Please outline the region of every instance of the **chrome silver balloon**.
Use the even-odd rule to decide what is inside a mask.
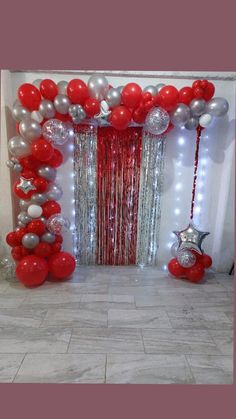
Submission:
[[[56,169],[51,167],[52,166],[43,165],[45,166],[41,166],[38,170],[38,175],[44,178],[49,181],[53,181],[55,179],[56,175]]]
[[[26,200],[20,199],[19,204],[21,210],[23,211],[27,211],[28,207],[32,204],[31,200]]]
[[[106,101],[110,108],[113,108],[119,105],[120,105],[121,101],[121,95],[118,89],[114,88],[112,88],[108,90],[105,97]]]
[[[11,138],[8,143],[8,149],[11,155],[12,155],[15,157],[20,158],[28,156],[30,153],[31,155],[31,147],[30,143],[20,136],[16,136],[12,138]]]
[[[187,123],[190,117],[190,110],[188,106],[182,103],[179,103],[176,108],[172,111],[170,115],[170,119],[173,125],[176,126],[182,126]]]
[[[74,105],[72,105],[70,106],[68,111],[70,116],[71,116],[72,120],[75,124],[79,124],[81,122],[86,118],[86,114],[82,106],[78,104]]]
[[[47,232],[45,233],[41,236],[41,241],[44,242],[51,244],[54,243],[55,239],[55,235],[53,233]]]
[[[17,103],[13,105],[12,115],[14,119],[18,122],[21,122],[24,118],[29,117],[30,117],[30,113],[27,109],[20,105],[20,104]]]
[[[227,100],[225,98],[221,97],[215,97],[209,101],[206,106],[206,113],[207,113],[213,116],[219,117],[223,116],[227,113],[229,108],[229,104]]]
[[[190,103],[189,107],[190,107],[192,117],[193,116],[198,116],[202,115],[205,111],[206,105],[206,101],[203,99],[193,99]]]
[[[58,112],[61,114],[67,114],[70,106],[71,104],[71,102],[67,95],[63,94],[60,94],[56,96],[54,100],[54,106],[57,112]]]
[[[190,117],[188,121],[186,122],[185,127],[188,130],[195,130],[197,127],[199,123],[199,121],[198,117]]]
[[[94,98],[100,101],[104,99],[109,89],[109,85],[108,81],[105,76],[98,74],[94,74],[89,78],[88,83],[89,95]]]
[[[20,122],[19,129],[21,136],[26,140],[30,142],[36,139],[40,138],[42,131],[40,124],[36,121],[32,119],[27,117]]]
[[[36,193],[31,196],[31,204],[36,204],[41,205],[47,201],[47,195],[44,193]]]
[[[118,86],[117,89],[119,90],[120,94],[122,93],[124,86],[125,85],[120,85],[122,86]]]
[[[22,168],[22,165],[20,163],[16,163],[15,165],[14,163],[13,171],[18,173],[21,172]]]
[[[22,241],[23,246],[27,248],[28,249],[33,249],[35,247],[39,244],[39,238],[36,234],[32,233],[27,233],[23,236]]]
[[[48,190],[46,195],[48,200],[52,200],[59,201],[63,194],[62,188],[59,185],[55,184],[51,184],[49,187],[49,190]]]
[[[152,96],[156,96],[158,92],[157,87],[156,87],[152,85],[150,85],[146,86],[143,90],[143,92],[147,92],[151,93]]]
[[[49,119],[54,117],[56,112],[55,109],[53,102],[49,100],[43,99],[40,104],[39,107],[39,111],[42,116],[46,119]]]
[[[156,85],[157,92],[159,93],[162,88],[166,86],[165,85],[164,83],[160,83]]]
[[[35,110],[31,112],[31,119],[32,119],[39,123],[40,125],[41,123],[42,122],[44,118],[40,112]]]
[[[57,85],[59,94],[65,95],[67,94],[67,90],[68,82],[67,82],[63,80],[57,83]]]
[[[18,221],[26,225],[27,224],[33,219],[28,215],[26,211],[21,211],[18,215],[17,217]]]

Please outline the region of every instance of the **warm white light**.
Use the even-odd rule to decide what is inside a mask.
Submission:
[[[167,265],[165,264],[163,265],[162,266],[163,270],[166,271],[167,271]]]
[[[178,140],[178,144],[180,145],[184,145],[185,143],[185,139],[182,137],[181,136]]]
[[[207,162],[206,158],[202,158],[201,160],[201,164],[204,165],[208,164],[207,163]]]
[[[72,143],[68,144],[68,149],[71,151],[75,150],[74,149],[74,145],[75,144]]]
[[[169,242],[168,244],[167,242],[167,248],[169,248],[169,250],[172,246],[173,242]]]
[[[180,214],[180,209],[178,208],[177,207],[174,211],[175,214],[178,215]]]
[[[178,190],[182,189],[182,183],[177,183],[175,187],[176,190]]]
[[[194,210],[195,212],[195,214],[199,214],[201,210],[201,207],[200,206],[196,206]]]
[[[200,193],[198,193],[197,197],[198,201],[202,201],[203,199],[203,195]]]

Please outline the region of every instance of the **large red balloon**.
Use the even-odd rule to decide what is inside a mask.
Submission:
[[[39,90],[33,85],[28,83],[24,83],[26,84],[21,85],[18,90],[18,97],[22,105],[31,111],[38,110],[41,99],[41,96]]]
[[[181,88],[179,92],[179,102],[188,105],[192,101],[193,97],[193,91],[191,87],[186,86],[186,87]]]
[[[138,105],[142,98],[142,90],[140,86],[138,84],[134,83],[128,83],[123,89],[121,95],[123,104],[129,108],[134,108]]]
[[[72,103],[76,104],[80,104],[83,105],[86,100],[89,96],[89,93],[87,85],[81,80],[79,79],[73,79],[68,83],[67,90],[67,94]]]
[[[170,260],[168,264],[168,269],[171,274],[176,277],[179,277],[183,276],[185,272],[183,268],[179,263],[177,259],[178,258],[174,258]]]
[[[40,91],[43,97],[48,100],[53,101],[56,96],[57,96],[58,92],[58,88],[54,81],[50,79],[45,79],[41,82],[40,87]]]
[[[32,153],[34,157],[43,162],[46,161],[50,160],[50,158],[52,158],[54,151],[54,149],[52,145],[48,141],[43,138],[41,138],[32,142]]]
[[[212,264],[212,259],[209,255],[205,254],[204,254],[200,257],[199,261],[204,268],[210,268]]]
[[[48,257],[50,256],[52,252],[51,253],[51,248],[50,244],[49,244],[45,242],[40,242],[34,249],[34,254],[39,257]]]
[[[41,193],[45,192],[48,186],[48,181],[45,179],[41,177],[37,177],[33,182],[34,186],[36,187],[36,191],[40,193]],[[35,191],[32,192],[35,193]]]
[[[46,260],[42,258],[38,257],[34,255],[28,255],[21,260],[17,266],[16,271],[16,276],[25,286],[30,287],[38,286],[42,284],[46,279],[48,272],[48,264]]]
[[[23,167],[25,169],[35,170],[40,166],[40,162],[32,155],[30,155],[25,157],[21,159],[20,158],[20,163]]]
[[[55,149],[54,148],[52,157],[47,161],[47,165],[51,165],[49,166],[56,168],[60,166],[63,162],[63,156],[61,152],[57,149]]]
[[[48,218],[54,214],[60,213],[61,211],[61,206],[56,201],[52,200],[45,202],[42,206],[43,211],[42,215],[47,218]]]
[[[110,122],[113,127],[118,130],[123,130],[127,128],[131,119],[131,113],[128,108],[127,108],[124,106],[119,106],[115,108],[114,108],[111,114],[110,118]]]
[[[177,89],[174,86],[168,85],[162,88],[159,93],[160,106],[164,108],[165,110],[169,111],[173,110],[176,106],[178,102],[179,98],[179,93]]]
[[[98,100],[90,97],[90,98],[87,99],[84,104],[84,109],[88,117],[93,117],[98,114],[99,114],[100,110],[100,104]]]
[[[73,256],[66,252],[60,252],[52,255],[49,259],[49,271],[55,278],[60,279],[65,279],[67,278],[74,272],[76,264]]]
[[[40,236],[45,233],[46,227],[43,221],[39,219],[34,219],[36,220],[32,220],[27,226],[27,229],[29,233],[33,233],[39,236]]]
[[[200,282],[204,275],[204,268],[201,264],[197,262],[193,267],[185,270],[186,272],[187,279],[191,281],[192,282]]]

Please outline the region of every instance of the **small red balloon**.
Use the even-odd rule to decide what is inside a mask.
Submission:
[[[42,138],[41,138],[32,142],[32,155],[40,161],[45,162],[43,161],[48,161],[53,155],[54,151],[53,146],[46,140]]]
[[[193,97],[193,91],[191,87],[187,87],[187,86],[180,89],[179,94],[179,102],[188,105],[192,101]]]
[[[40,91],[43,97],[48,100],[53,101],[56,96],[57,96],[58,92],[58,88],[54,81],[50,79],[45,79],[41,82],[40,87]]]
[[[57,149],[55,149],[54,148],[52,157],[47,161],[47,165],[51,165],[49,166],[56,168],[60,166],[63,162],[63,156],[61,152]]]
[[[143,91],[142,96],[144,102],[149,102],[147,101],[152,100],[153,97],[151,93],[149,92],[144,92]]]
[[[56,214],[61,212],[61,206],[56,201],[52,200],[45,202],[42,206],[43,211],[42,215],[46,218],[49,218],[51,215]]]
[[[40,193],[45,192],[48,186],[48,181],[45,179],[41,177],[37,177],[33,182],[34,186],[36,187],[36,191],[32,191],[34,192],[32,193],[38,192]]]
[[[76,264],[73,256],[66,252],[60,252],[52,255],[49,259],[49,271],[55,278],[60,279],[65,279],[67,278],[74,272]]]
[[[200,87],[201,87],[201,80],[195,80],[192,84],[192,88],[194,89]]]
[[[205,254],[204,254],[200,257],[199,261],[203,267],[207,269],[211,267],[212,263],[212,259],[209,255]]]
[[[192,282],[196,282],[194,283],[200,282],[204,275],[204,267],[200,264],[202,263],[197,262],[193,267],[185,270],[186,272],[187,279]]]
[[[134,83],[128,83],[123,89],[121,95],[122,99],[122,103],[129,108],[134,108],[138,105],[142,98],[142,90],[140,86],[138,84]]]
[[[51,253],[51,248],[50,244],[49,244],[45,242],[40,242],[34,249],[34,253],[36,256],[45,258],[50,256],[52,252]]]
[[[84,109],[88,117],[93,117],[98,114],[99,114],[100,110],[100,104],[98,100],[94,98],[89,98],[85,101],[84,105]]]
[[[45,233],[46,227],[44,223],[44,222],[39,219],[34,219],[36,220],[32,220],[27,226],[27,229],[29,233],[33,233],[40,236]]]
[[[215,87],[213,83],[209,82],[208,83],[204,91],[204,93],[203,98],[207,101],[209,101],[214,95],[215,91]]]
[[[55,243],[62,243],[63,241],[63,237],[60,235],[55,235]]]
[[[21,85],[18,90],[18,97],[22,105],[31,111],[38,110],[41,99],[41,96],[39,90],[33,85],[28,83],[24,83],[26,84]]]
[[[16,271],[16,276],[25,286],[29,287],[33,287],[41,285],[46,279],[48,272],[48,264],[46,260],[42,258],[38,257],[34,255],[28,255],[21,260],[17,266]]]
[[[123,130],[127,128],[131,119],[131,113],[128,108],[127,108],[124,106],[119,106],[115,108],[114,108],[111,114],[110,118],[110,122],[113,127],[118,130]]]
[[[179,93],[177,89],[173,86],[170,85],[166,86],[165,86],[161,89],[159,93],[160,105],[162,107],[166,110],[169,111],[173,110],[177,104],[179,99]]]
[[[22,173],[21,171],[21,176],[26,179],[35,179],[37,176],[34,170],[27,169],[23,169]]]
[[[16,232],[9,232],[6,237],[6,241],[9,246],[14,247],[20,245],[21,241],[20,242],[16,235]]]
[[[23,236],[27,233],[27,228],[25,227],[21,227],[23,228],[19,228],[15,231],[16,237],[19,243],[23,242],[22,241]]]
[[[23,167],[25,169],[35,170],[40,166],[40,162],[32,155],[28,155],[30,156],[25,157],[21,159],[20,158],[20,163]]]
[[[180,277],[184,275],[184,273],[185,273],[183,268],[179,263],[177,259],[178,258],[174,258],[170,260],[168,264],[168,269],[171,274],[176,277]]]
[[[147,114],[147,112],[143,109],[139,107],[135,109],[132,115],[133,121],[140,124],[144,122]]]
[[[204,94],[204,90],[200,87],[197,87],[193,89],[193,92],[194,98],[199,99],[203,98]]]
[[[83,105],[86,100],[89,96],[89,93],[87,85],[81,80],[79,79],[73,79],[68,83],[67,90],[67,94],[69,98],[73,104],[79,104]]]
[[[19,246],[13,247],[11,251],[11,254],[14,260],[17,261],[21,260],[24,257],[29,254],[30,250],[25,248],[24,246],[20,245]]]
[[[61,251],[61,243],[57,242],[52,244],[51,245],[51,249],[52,253],[57,253]]]
[[[159,93],[155,96],[154,97],[154,106],[159,107],[160,105],[160,98]]]

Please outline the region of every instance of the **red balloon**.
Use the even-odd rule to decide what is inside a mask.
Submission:
[[[155,96],[154,96],[153,100],[154,98],[154,106],[159,107],[160,105],[160,98],[159,93]]]
[[[81,80],[79,79],[73,79],[68,83],[67,90],[67,94],[69,98],[73,104],[79,104],[83,105],[86,100],[89,96],[89,93],[87,85]]]
[[[200,99],[203,98],[204,94],[204,90],[200,87],[197,87],[193,89],[193,92],[194,98]]]
[[[186,272],[187,279],[191,281],[192,282],[196,282],[194,283],[200,282],[204,275],[204,268],[198,261],[193,267],[185,270]]]
[[[44,222],[39,219],[34,219],[36,220],[32,220],[27,226],[27,229],[29,233],[33,233],[40,236],[45,233],[46,227],[44,223]]]
[[[65,279],[67,278],[74,272],[76,264],[73,256],[66,252],[60,252],[52,255],[49,259],[49,271],[55,278],[60,279]]]
[[[123,89],[121,95],[123,104],[129,108],[134,108],[138,105],[142,98],[142,90],[140,86],[138,84],[134,83],[128,83]]]
[[[178,258],[174,258],[170,260],[168,264],[168,269],[171,274],[176,277],[179,277],[183,276],[185,272],[183,268],[179,263],[177,259]]]
[[[25,227],[21,227],[23,228],[18,228],[15,232],[16,237],[19,243],[23,242],[22,241],[23,236],[27,233],[27,228]]]
[[[127,108],[124,106],[119,106],[115,108],[114,108],[111,114],[110,118],[110,122],[113,127],[118,130],[123,130],[127,128],[131,119],[131,113],[128,108]]]
[[[23,167],[25,169],[35,170],[40,166],[40,162],[32,155],[28,155],[30,156],[25,157],[21,159],[20,158],[20,163]]]
[[[143,91],[142,96],[144,102],[149,102],[147,101],[152,100],[153,97],[151,93],[149,92],[144,92]]]
[[[26,84],[21,85],[18,90],[18,97],[22,105],[31,111],[38,110],[41,99],[41,96],[39,90],[33,85],[28,83],[24,83]]]
[[[34,253],[36,256],[45,258],[50,256],[52,252],[51,253],[51,248],[50,244],[49,244],[45,242],[40,242],[34,249]]]
[[[93,117],[98,114],[99,114],[100,110],[100,104],[98,100],[90,97],[90,98],[87,99],[84,104],[84,109],[88,117]]]
[[[209,255],[205,254],[204,254],[200,257],[199,261],[204,268],[210,268],[212,264],[212,259]]]
[[[35,171],[28,169],[23,169],[22,173],[21,171],[21,176],[25,178],[26,179],[35,179],[37,176],[35,172]]]
[[[206,89],[206,88],[208,84],[208,80],[201,80],[200,85],[200,86],[203,90]]]
[[[162,107],[166,110],[169,111],[173,110],[177,104],[179,100],[179,95],[178,91],[174,86],[168,85],[162,88],[159,93],[160,105]]]
[[[61,212],[61,207],[56,201],[52,200],[45,202],[42,206],[43,211],[42,215],[47,218],[49,218],[51,215],[56,214]]]
[[[6,241],[9,246],[14,247],[20,245],[21,241],[20,242],[17,236],[16,237],[16,232],[9,232],[6,237]]]
[[[179,102],[188,105],[192,101],[193,97],[193,89],[190,87],[183,87],[179,92]]]
[[[13,247],[11,251],[11,254],[14,260],[17,261],[21,260],[24,257],[30,253],[30,250],[25,248],[24,246],[20,245],[19,246]]]
[[[30,190],[30,191],[26,193],[25,192],[18,188],[19,183],[20,185],[20,180],[19,180],[15,182],[13,186],[13,190],[15,194],[16,194],[18,198],[28,200],[26,199],[30,199],[33,194],[33,193],[37,192],[34,190]],[[35,181],[31,182],[34,183],[34,182]]]
[[[147,113],[143,108],[139,107],[135,109],[132,115],[133,121],[140,124],[144,122],[146,117]]]
[[[53,149],[53,154],[51,158],[47,161],[47,165],[51,165],[49,166],[56,168],[60,166],[63,162],[63,156],[61,152],[57,149]]]
[[[215,87],[213,83],[209,82],[208,83],[204,91],[204,93],[203,98],[207,101],[209,101],[214,95],[215,91]]]
[[[51,249],[52,253],[57,253],[61,251],[61,243],[57,242],[52,244],[51,245]]]
[[[201,80],[195,80],[192,84],[192,88],[194,89],[200,87],[201,87]]]
[[[40,161],[45,162],[43,161],[48,161],[53,155],[54,151],[53,147],[48,141],[43,138],[41,138],[32,142],[32,155]]]
[[[21,260],[17,266],[16,271],[16,276],[25,286],[32,287],[41,285],[46,279],[48,272],[48,264],[46,260],[42,258],[38,257],[34,255],[28,255]]]
[[[58,92],[58,88],[54,81],[50,79],[44,79],[40,84],[40,91],[43,97],[51,101],[57,96]]]
[[[152,99],[146,102],[145,101],[144,108],[146,112],[147,112],[153,108],[154,106],[154,98],[152,98]]]
[[[36,188],[36,191],[40,193],[45,192],[48,186],[48,181],[45,179],[41,177],[37,177],[34,181],[33,183]],[[35,191],[32,192],[35,193]]]
[[[55,235],[55,243],[62,243],[63,241],[63,237],[60,235]]]
[[[54,118],[57,119],[61,120],[62,122],[66,122],[70,121],[71,122],[72,120],[69,114],[62,114],[58,112],[56,112]]]

